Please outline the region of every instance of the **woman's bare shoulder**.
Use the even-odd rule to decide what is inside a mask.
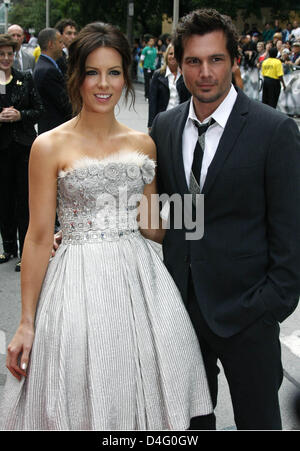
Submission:
[[[43,156],[58,160],[61,159],[68,149],[68,143],[70,140],[72,133],[71,128],[65,124],[43,133],[36,138],[33,144],[31,151],[33,153],[39,153],[41,157]]]
[[[154,160],[156,160],[156,148],[155,144],[153,140],[148,134],[131,129],[129,129],[129,136],[134,148],[139,151],[145,154],[150,158]]]

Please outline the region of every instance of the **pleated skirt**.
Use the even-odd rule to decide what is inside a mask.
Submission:
[[[1,408],[0,425],[3,430],[183,430],[188,428],[192,417],[212,413],[212,406],[201,353],[196,336],[176,285],[156,252],[142,235],[133,238],[110,242],[61,245],[54,258],[50,261],[38,303],[35,325],[35,337],[26,378],[20,382],[9,373],[7,377]]]

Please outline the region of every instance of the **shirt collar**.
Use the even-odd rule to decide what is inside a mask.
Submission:
[[[224,129],[226,124],[235,102],[237,97],[237,93],[232,84],[230,90],[230,91],[222,102],[218,107],[212,114],[212,115],[204,120],[203,123],[207,123],[211,117],[215,119],[216,123],[218,123]],[[193,120],[191,121],[197,120],[200,124],[200,122],[196,115],[194,109],[193,102],[192,99],[190,103],[188,119]]]
[[[51,57],[50,56],[43,53],[40,54],[42,55],[49,60],[57,67],[58,67],[58,66],[55,60]]]
[[[166,68],[165,78],[166,77],[170,76],[168,75],[173,75],[168,65]],[[177,71],[176,80],[180,74],[180,71],[178,67]]]

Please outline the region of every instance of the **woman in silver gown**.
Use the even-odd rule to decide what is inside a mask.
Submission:
[[[158,208],[151,207],[150,197],[156,193],[155,168],[156,152],[154,143],[148,135],[131,130],[116,120],[114,110],[124,88],[126,98],[132,89],[129,77],[130,51],[127,41],[120,31],[111,25],[94,23],[83,28],[71,46],[69,60],[69,91],[76,115],[72,120],[38,137],[32,147],[30,163],[30,222],[23,253],[21,277],[22,305],[21,321],[16,333],[8,347],[7,366],[10,371],[4,391],[0,420],[2,429],[41,430],[136,430],[188,429],[192,417],[210,414],[212,407],[199,345],[177,288],[159,257],[145,238],[162,242],[164,229],[147,226],[147,219],[159,220]],[[56,206],[62,230],[62,243],[50,262]]]

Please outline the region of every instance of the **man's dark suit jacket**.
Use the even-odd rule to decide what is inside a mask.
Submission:
[[[36,86],[41,97],[45,108],[45,112],[38,122],[38,128],[39,134],[52,129],[72,118],[72,112],[71,107],[67,93],[65,82],[65,80],[62,74],[49,59],[42,55],[40,55],[35,67],[33,75]]]
[[[171,227],[166,233],[163,245],[164,260],[182,295],[184,302],[188,300],[188,277],[191,272],[197,298],[201,311],[210,327],[219,336],[228,337],[237,333],[266,312],[278,321],[283,321],[297,306],[300,290],[300,136],[295,121],[267,106],[249,99],[242,91],[238,91],[238,96],[223,133],[215,156],[210,166],[202,192],[204,196],[204,237],[197,241],[185,241],[186,229],[175,230]],[[157,145],[158,182],[159,192],[171,195],[175,193],[182,195],[189,193],[184,171],[182,151],[182,135],[189,109],[189,101],[172,110],[159,114],[153,123],[151,135]]]
[[[63,52],[62,56],[56,61],[62,73],[65,78],[67,77],[67,71],[68,65],[67,58],[65,52]]]
[[[164,74],[161,74],[161,69],[155,71],[151,80],[150,88],[149,93],[149,108],[148,123],[148,127],[151,127],[154,119],[157,114],[161,112],[166,111],[169,101],[170,97],[170,93],[168,81]],[[182,103],[186,101],[190,98],[191,94],[187,89],[184,83],[183,77],[181,75],[176,82],[176,86],[179,97],[179,102]]]

